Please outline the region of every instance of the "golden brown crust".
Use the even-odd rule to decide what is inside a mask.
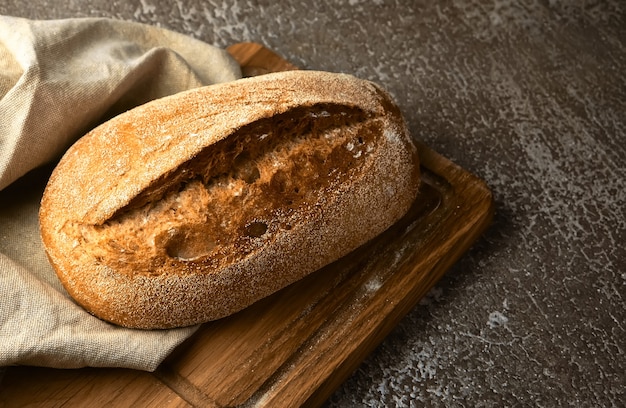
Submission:
[[[347,75],[308,71],[291,71],[209,86],[154,101],[119,116],[93,130],[70,148],[51,176],[42,200],[40,215],[41,235],[49,258],[65,288],[84,308],[104,319],[127,327],[164,328],[191,325],[227,316],[276,291],[340,257],[382,232],[402,216],[418,193],[419,173],[416,152],[401,116],[389,96],[373,84]]]

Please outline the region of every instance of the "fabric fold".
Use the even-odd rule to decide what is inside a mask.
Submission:
[[[241,75],[239,66],[224,50],[177,33],[141,24],[100,18],[40,21],[0,16],[0,54],[8,70],[1,72],[0,109],[0,190],[37,166],[55,159],[73,142],[93,126],[117,114],[147,101],[199,86],[238,79]]]

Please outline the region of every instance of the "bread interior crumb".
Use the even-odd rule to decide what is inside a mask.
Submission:
[[[174,263],[183,270],[191,264],[217,267],[232,260],[233,254],[239,257],[256,249],[280,231],[292,229],[304,213],[303,208],[319,205],[325,195],[359,168],[375,148],[374,137],[381,133],[382,123],[362,110],[341,105],[321,104],[306,107],[300,106],[289,111],[248,124],[227,138],[207,147],[194,158],[156,181],[102,225],[72,225],[80,230],[81,246],[85,252],[94,254],[99,263],[133,263],[135,273],[155,274]]]

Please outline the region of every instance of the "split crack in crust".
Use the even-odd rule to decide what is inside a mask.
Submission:
[[[210,146],[137,196],[102,225],[92,225],[73,222],[65,226],[67,235],[80,237],[80,245],[100,263],[118,271],[125,264],[133,264],[133,274],[158,275],[165,270],[183,273],[190,271],[188,261],[194,261],[193,272],[200,263],[208,273],[231,261],[234,254],[241,257],[259,247],[279,229],[289,230],[297,208],[319,201],[319,196],[344,181],[358,168],[357,162],[373,151],[375,133],[383,131],[380,121],[357,108],[328,104],[319,104],[308,107],[298,107],[281,114],[254,122],[243,127],[230,137]],[[143,252],[145,248],[151,249],[150,255]]]

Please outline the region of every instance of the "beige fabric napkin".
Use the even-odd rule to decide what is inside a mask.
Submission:
[[[189,37],[152,26],[107,19],[80,19],[36,21],[0,15],[0,366],[21,364],[66,368],[89,366],[126,367],[153,371],[173,348],[194,332],[196,328],[156,331],[129,330],[106,323],[90,315],[74,303],[62,287],[46,258],[39,238],[38,217],[39,201],[51,167],[71,144],[91,128],[116,114],[152,99],[207,84],[238,79],[241,75],[239,66],[225,51]]]

